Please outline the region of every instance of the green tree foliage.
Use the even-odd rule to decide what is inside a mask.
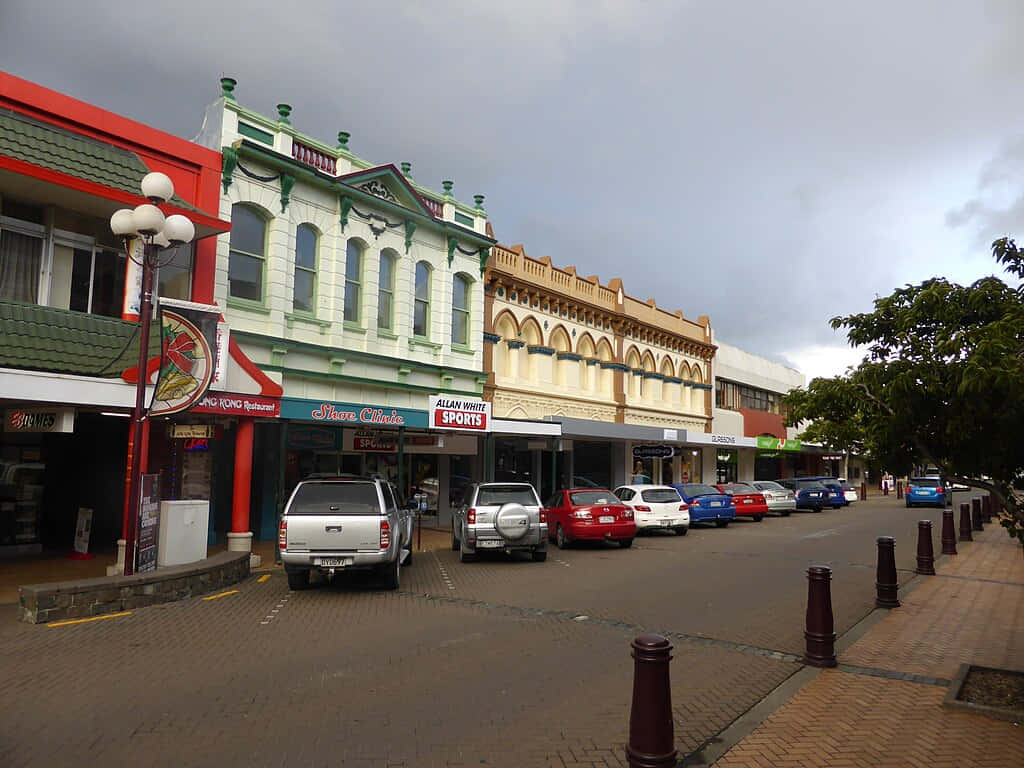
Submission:
[[[790,426],[810,419],[803,439],[820,441],[832,448],[855,451],[899,473],[909,473],[915,465],[935,465],[946,478],[991,492],[1008,510],[1000,522],[1024,543],[1024,511],[1011,491],[1024,475],[1024,285],[1024,254],[1010,238],[993,243],[993,257],[1018,281],[1016,287],[995,276],[985,277],[966,287],[938,277],[900,288],[874,302],[874,311],[831,319],[833,329],[845,328],[851,345],[867,348],[863,362],[840,377],[818,378],[784,397]]]

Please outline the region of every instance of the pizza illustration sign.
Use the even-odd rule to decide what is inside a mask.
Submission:
[[[150,415],[165,415],[181,412],[193,406],[206,395],[216,371],[216,331],[219,312],[176,305],[172,308],[161,306],[160,317],[161,349],[161,365],[150,410]]]

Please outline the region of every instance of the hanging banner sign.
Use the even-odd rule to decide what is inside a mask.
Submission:
[[[759,436],[757,439],[757,447],[762,450],[781,451],[799,451],[803,448],[801,441],[796,439],[782,439],[771,437]]]
[[[175,424],[171,426],[171,435],[172,439],[204,438],[211,438],[216,436],[217,429],[217,425],[213,424]]]
[[[227,389],[227,371],[230,358],[229,350],[230,336],[229,326],[223,322],[218,322],[216,333],[216,364],[213,379],[210,385],[210,390],[221,391]]]
[[[491,403],[478,399],[460,398],[443,395],[432,395],[429,399],[429,422],[431,428],[436,429],[479,432],[486,432],[490,431],[491,415]]]
[[[397,436],[393,434],[389,434],[381,435],[370,432],[357,432],[353,437],[352,449],[356,451],[386,453],[393,453],[397,451]]]
[[[219,307],[161,299],[159,306],[159,323],[161,338],[161,364],[150,410],[150,416],[173,414],[189,409],[203,398],[212,383],[217,368],[217,326],[220,314]]]
[[[159,481],[159,475],[153,474],[142,475],[142,495],[137,526],[136,562],[135,572],[138,573],[155,570],[157,561],[160,504]]]

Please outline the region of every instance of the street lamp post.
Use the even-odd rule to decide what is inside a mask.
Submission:
[[[111,229],[114,235],[122,239],[127,258],[140,265],[142,269],[141,292],[139,306],[139,347],[135,403],[131,419],[131,441],[128,504],[126,510],[124,575],[130,575],[134,572],[135,544],[141,499],[142,469],[141,455],[143,427],[146,416],[145,391],[147,380],[148,354],[152,309],[153,272],[160,265],[159,256],[161,251],[187,244],[193,239],[195,232],[193,223],[183,215],[165,216],[158,206],[167,202],[173,195],[173,183],[164,173],[154,172],[146,175],[141,182],[142,193],[150,202],[131,209],[120,209],[111,216]],[[136,237],[142,238],[141,260],[132,253],[131,240]]]

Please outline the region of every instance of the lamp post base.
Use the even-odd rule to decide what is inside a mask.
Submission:
[[[228,551],[239,552],[250,552],[250,568],[255,568],[261,565],[262,560],[261,556],[252,552],[252,546],[253,532],[229,532],[227,535]]]
[[[117,558],[115,564],[106,567],[106,572],[107,576],[120,575],[124,574],[124,566],[126,547],[126,540],[122,539],[117,539]]]

